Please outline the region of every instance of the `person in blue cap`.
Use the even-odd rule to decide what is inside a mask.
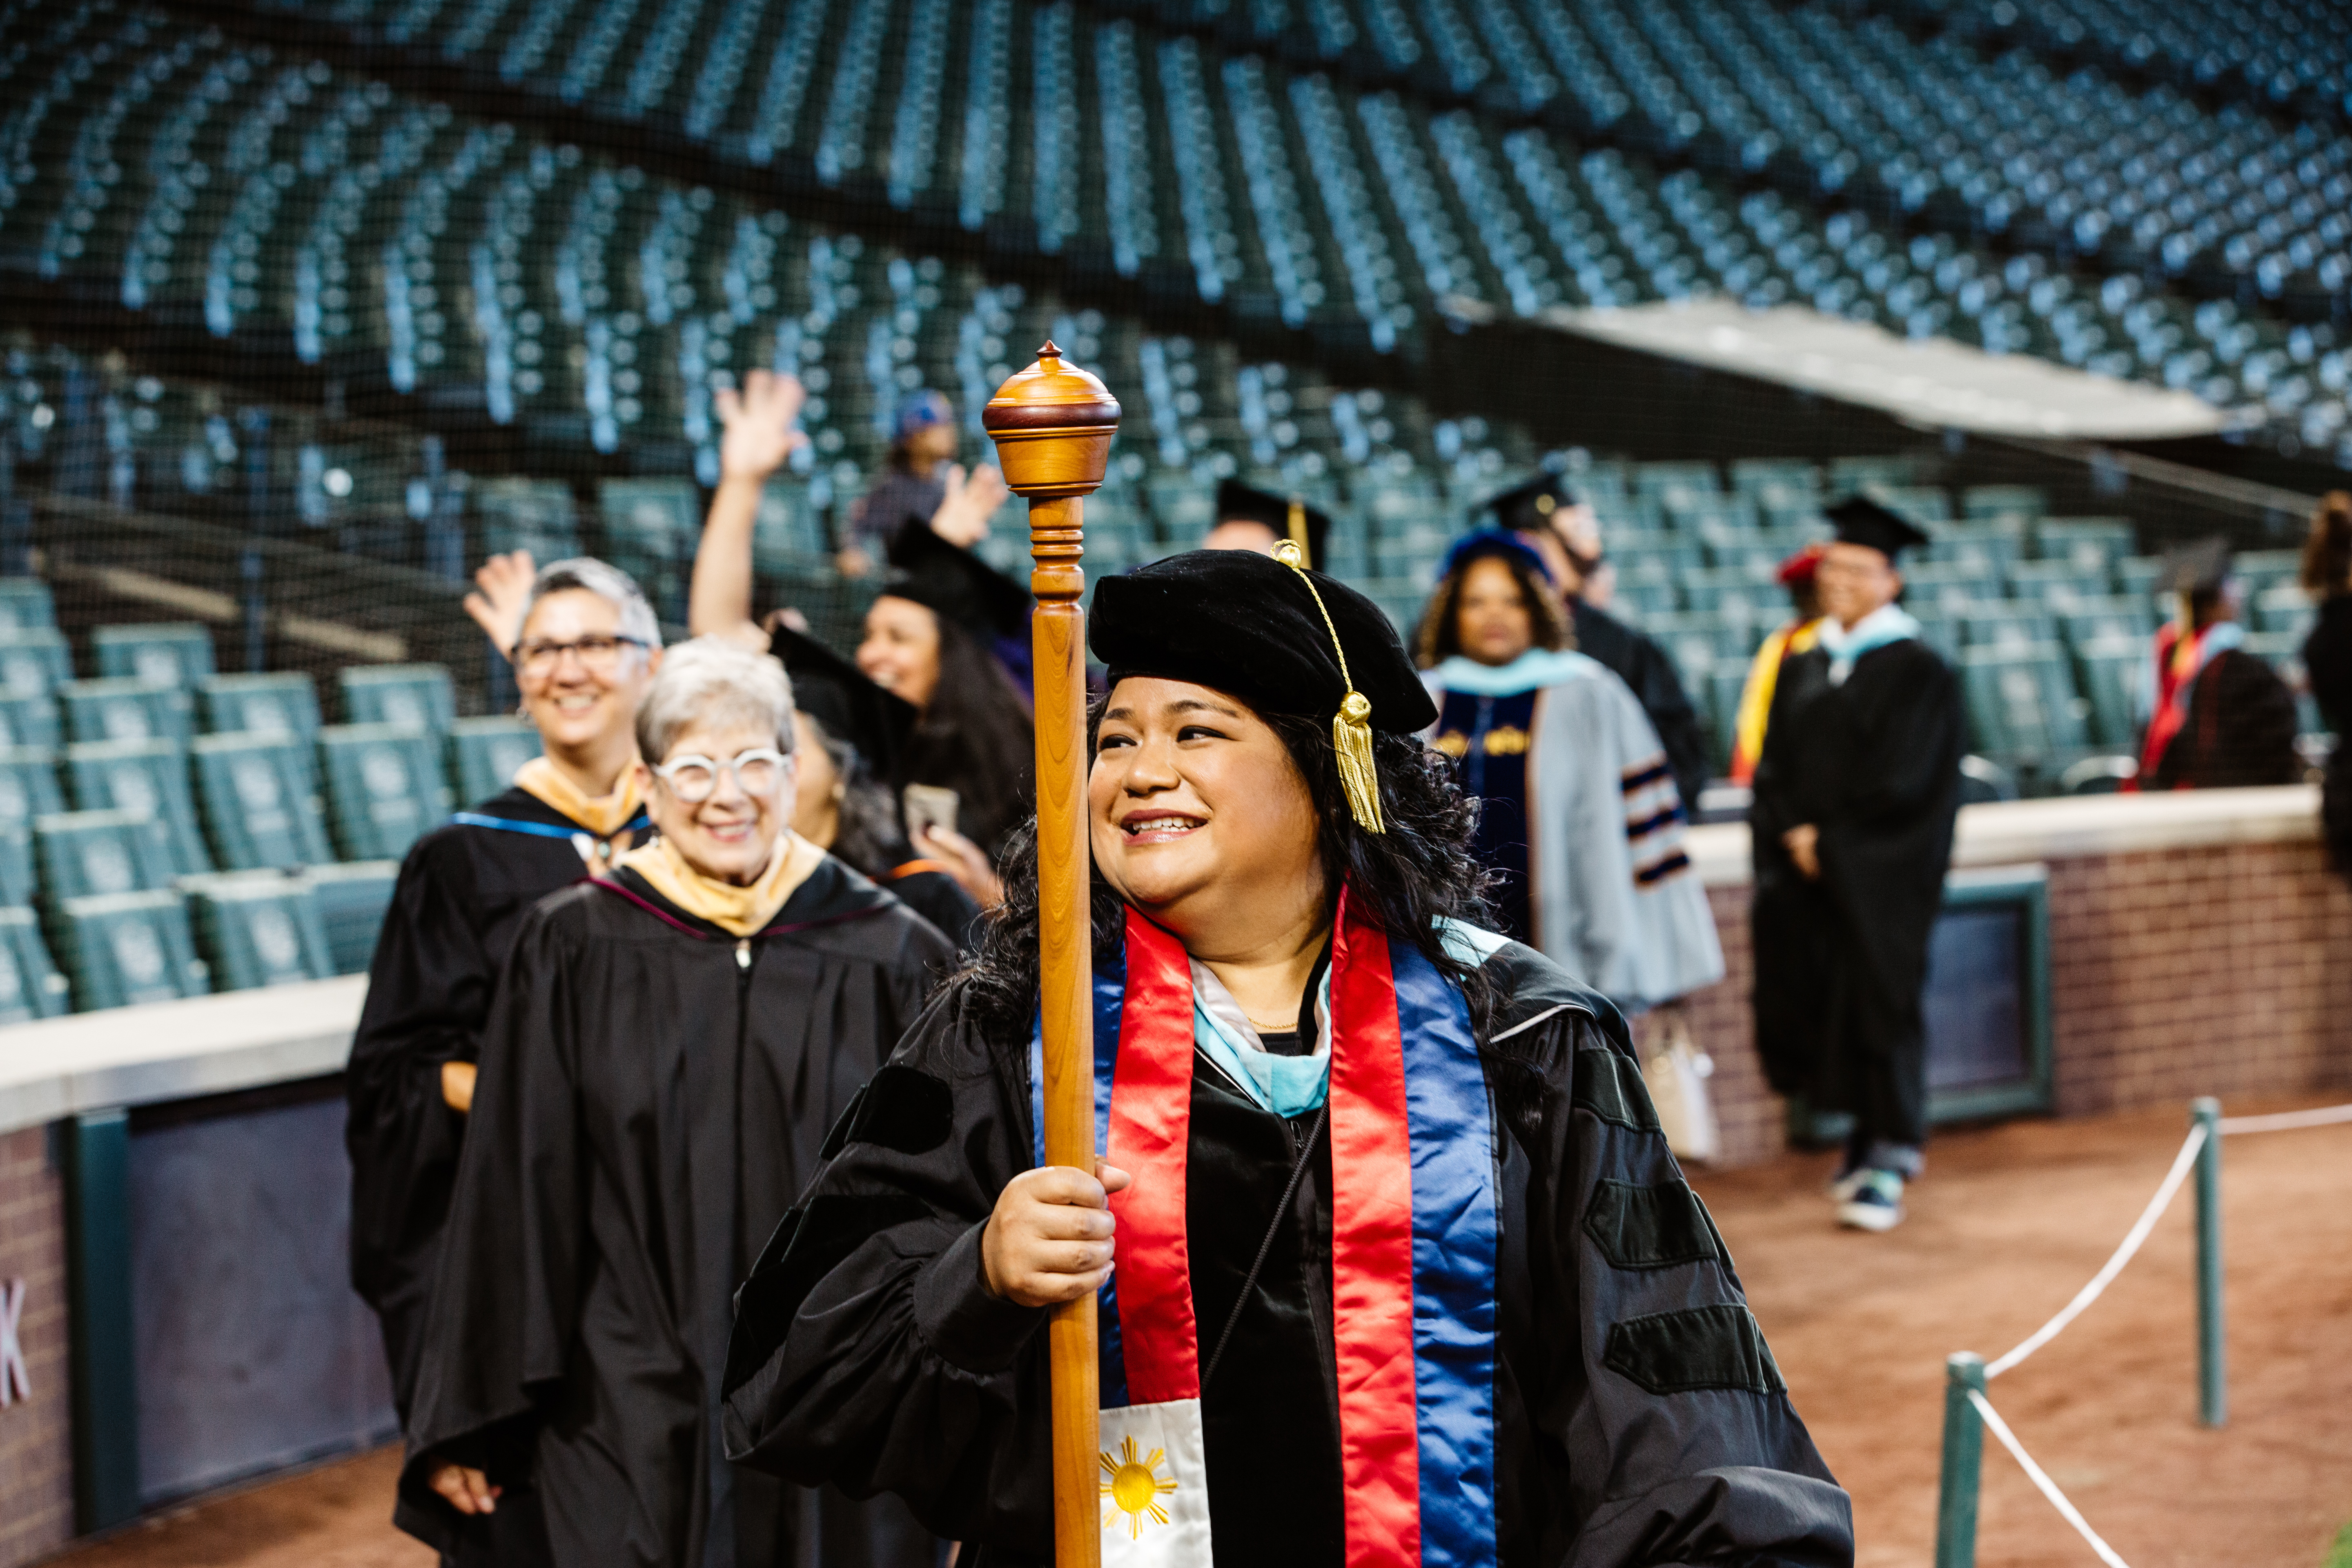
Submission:
[[[908,518],[923,519],[956,545],[970,548],[987,535],[989,521],[1009,493],[994,466],[983,464],[969,472],[957,461],[958,436],[953,407],[943,395],[926,387],[908,395],[896,412],[887,468],[853,510],[838,564],[847,575],[866,575],[886,557],[887,543]]]

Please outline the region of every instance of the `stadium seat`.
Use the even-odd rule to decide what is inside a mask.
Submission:
[[[430,731],[412,726],[366,724],[327,727],[320,731],[319,745],[330,808],[330,829],[345,859],[399,859],[415,839],[446,817],[453,809],[440,767],[438,738]]]
[[[189,879],[181,885],[193,910],[194,932],[216,991],[227,991],[330,977],[337,973],[318,900],[308,879],[274,871],[232,873]]]
[[[188,785],[188,758],[185,747],[168,740],[76,742],[64,749],[65,768],[76,806],[82,811],[116,810],[152,816],[163,826],[171,848],[174,873],[184,877],[212,870]]]
[[[2140,635],[2095,631],[2080,638],[2069,637],[2081,690],[2088,704],[2087,722],[2091,739],[2099,746],[2126,751],[2137,750],[2140,737],[2139,710],[2150,661],[2148,643]]]
[[[55,627],[54,600],[47,584],[34,578],[10,577],[0,579],[0,634]]]
[[[71,993],[68,982],[57,971],[42,938],[36,912],[26,907],[0,907],[0,1026],[58,1016],[68,1010]]]
[[[346,666],[338,675],[346,725],[390,725],[417,727],[446,734],[457,716],[449,671],[440,665]]]
[[[70,651],[64,636],[53,627],[29,627],[0,633],[0,689],[14,697],[38,697],[51,695],[58,686],[74,679]]]
[[[193,760],[205,826],[219,865],[233,870],[298,867],[331,858],[315,781],[312,746],[289,737],[256,732],[201,736],[193,744]]]
[[[0,692],[0,747],[56,747],[62,740],[61,722],[55,700],[47,695],[16,695]]]
[[[686,572],[701,529],[701,500],[692,482],[683,479],[605,479],[599,486],[599,510],[604,536],[603,557],[635,580],[664,620],[683,620]]]
[[[37,816],[32,829],[41,900],[52,907],[63,898],[169,889],[175,872],[166,826],[151,816],[115,810],[91,810]]]
[[[400,863],[390,859],[314,866],[306,874],[320,913],[335,973],[341,974],[363,973],[369,968],[382,923],[396,887]]]
[[[40,816],[61,813],[64,809],[54,752],[45,748],[0,749],[0,905],[30,903],[37,885],[32,824]]]
[[[210,991],[208,968],[196,953],[184,900],[174,890],[153,890],[87,895],[60,900],[53,921],[58,958],[69,981],[79,1012],[205,994]]]
[[[2063,649],[2053,642],[1965,648],[1961,657],[1964,696],[1980,751],[2053,771],[2084,748],[2084,702],[2076,694]]]
[[[147,625],[100,626],[91,628],[90,638],[100,675],[190,688],[214,673],[214,647],[211,631],[194,622]]]
[[[192,733],[193,703],[187,692],[176,685],[127,678],[68,681],[57,688],[57,696],[65,714],[68,734],[76,742],[165,740],[185,744]]]
[[[203,729],[207,733],[254,732],[295,738],[307,751],[321,724],[315,683],[310,676],[298,673],[216,675],[196,683],[196,699]]]
[[[507,789],[518,769],[542,752],[537,729],[526,721],[506,717],[483,717],[458,720],[452,726],[448,739],[449,770],[457,784],[457,798],[463,803],[480,802]]]

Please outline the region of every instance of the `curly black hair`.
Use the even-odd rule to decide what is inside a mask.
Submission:
[[[1408,940],[1465,991],[1475,1018],[1484,1021],[1488,998],[1477,972],[1454,959],[1439,942],[1436,922],[1444,917],[1476,924],[1486,920],[1485,874],[1470,850],[1478,805],[1458,787],[1451,761],[1411,736],[1375,734],[1374,755],[1387,832],[1374,835],[1357,825],[1346,804],[1328,722],[1280,715],[1259,715],[1275,730],[1305,780],[1320,821],[1319,853],[1328,889],[1349,887],[1359,909],[1384,931]],[[965,1005],[989,1039],[1025,1048],[1038,995],[1039,901],[1034,817],[1008,840],[999,864],[1006,899],[983,925],[977,955],[956,978]],[[1090,920],[1096,963],[1113,962],[1123,952],[1125,905],[1097,869],[1091,873]],[[1089,706],[1088,740],[1091,755],[1106,697]]]

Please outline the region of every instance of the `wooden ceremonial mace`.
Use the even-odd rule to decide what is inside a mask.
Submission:
[[[982,415],[1009,489],[1030,501],[1034,719],[1045,1160],[1093,1173],[1096,1156],[1090,973],[1091,956],[1084,665],[1083,498],[1100,486],[1121,407],[1097,376],[1065,364],[1050,340],[1032,365],[1005,381]],[[1097,1302],[1089,1296],[1056,1308],[1048,1325],[1056,1568],[1099,1568],[1101,1535]]]

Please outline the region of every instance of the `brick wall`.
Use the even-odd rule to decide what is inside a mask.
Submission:
[[[2294,840],[2096,855],[2049,861],[2054,1080],[2057,1113],[2073,1116],[2159,1103],[2181,1105],[2200,1093],[2230,1100],[2352,1089],[2352,891],[2328,868],[2316,841]],[[1749,1004],[1753,970],[1748,923],[1748,889],[1742,885],[1708,890],[1727,962],[1727,978],[1684,1004],[1695,1037],[1717,1063],[1711,1087],[1724,1139],[1723,1164],[1752,1164],[1785,1148],[1782,1102],[1769,1090],[1754,1051]]]
[[[67,1297],[62,1181],[50,1158],[47,1131],[34,1128],[0,1135],[0,1282],[22,1278],[28,1289],[19,1337],[32,1386],[31,1399],[0,1409],[0,1568],[15,1568],[52,1552],[70,1538],[73,1527]]]

